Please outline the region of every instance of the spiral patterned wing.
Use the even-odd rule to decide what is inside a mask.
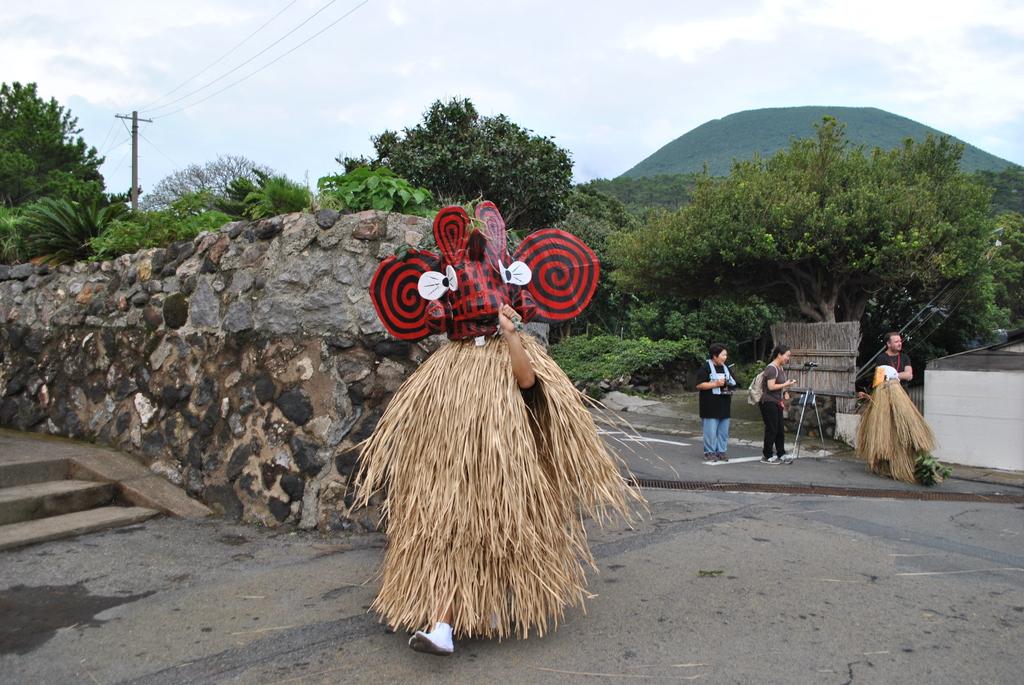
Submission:
[[[468,240],[467,228],[469,221],[469,217],[461,206],[453,205],[442,208],[435,217],[433,224],[433,231],[436,243],[445,261],[450,264],[458,264],[462,262],[464,252],[467,246]]]
[[[425,337],[430,334],[426,320],[426,311],[429,301],[421,297],[418,291],[418,283],[421,275],[428,271],[437,271],[440,266],[440,258],[430,252],[411,250],[403,259],[392,255],[381,262],[371,281],[369,292],[379,318],[387,330],[398,339],[414,341]]]
[[[487,242],[486,253],[492,265],[497,265],[499,261],[509,262],[505,257],[507,250],[507,236],[506,225],[496,205],[491,200],[479,203],[475,210],[476,217],[485,223]]]
[[[536,317],[549,321],[563,321],[577,316],[586,308],[597,286],[600,268],[598,259],[591,249],[574,235],[555,229],[541,229],[530,234],[521,242],[514,258],[525,263],[532,270],[532,277],[526,288],[536,302],[537,308]]]

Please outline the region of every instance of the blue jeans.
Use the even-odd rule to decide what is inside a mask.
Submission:
[[[730,419],[702,418],[703,436],[703,448],[705,454],[726,454],[727,448]]]

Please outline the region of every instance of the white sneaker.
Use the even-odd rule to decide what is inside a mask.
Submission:
[[[409,646],[416,651],[441,656],[447,656],[452,654],[454,650],[451,625],[439,621],[431,632],[416,631],[409,641]]]

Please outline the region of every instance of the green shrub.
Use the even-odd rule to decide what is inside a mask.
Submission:
[[[372,209],[424,216],[428,216],[436,211],[432,194],[425,188],[416,188],[403,178],[397,176],[388,168],[373,169],[363,166],[345,174],[337,174],[323,177],[318,180],[319,201],[322,206],[357,211]]]
[[[274,176],[265,178],[261,177],[257,188],[248,193],[244,200],[245,206],[244,214],[253,219],[257,219],[305,210],[309,207],[311,200],[310,192],[304,185],[294,182],[283,176]]]
[[[23,218],[18,210],[0,205],[0,263],[11,264],[19,262],[26,258],[22,227]]]
[[[703,358],[703,345],[698,341],[689,339],[653,341],[647,338],[620,338],[608,335],[589,336],[579,335],[566,338],[551,347],[551,355],[574,382],[595,382],[614,379],[652,370],[678,360],[698,361]]]
[[[135,213],[125,218],[113,222],[97,237],[90,242],[95,259],[111,259],[120,255],[133,253],[144,248],[159,247],[183,240],[190,240],[202,232],[215,230],[233,218],[219,211],[209,211],[193,214],[180,212],[173,204],[171,209],[159,211]]]
[[[27,207],[21,226],[26,255],[30,257],[38,257],[51,265],[88,258],[92,251],[90,243],[112,223],[124,215],[128,209],[122,204],[114,204],[100,208],[96,202],[81,204],[61,199],[45,198]]]
[[[927,486],[933,486],[941,482],[952,475],[952,469],[935,459],[931,454],[925,453],[919,453],[916,459],[915,468],[915,479],[921,484]]]

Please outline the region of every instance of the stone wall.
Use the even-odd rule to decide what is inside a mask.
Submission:
[[[407,344],[386,337],[366,290],[378,262],[403,242],[415,246],[431,226],[426,219],[370,211],[346,216],[324,210],[315,215],[298,213],[252,222],[235,222],[192,240],[99,263],[80,263],[52,268],[29,265],[0,266],[0,425],[106,443],[130,452],[191,494],[229,516],[272,526],[289,521],[326,530],[375,527],[375,512],[350,512],[346,484],[357,459],[352,447],[370,433],[392,393],[438,341]]]

